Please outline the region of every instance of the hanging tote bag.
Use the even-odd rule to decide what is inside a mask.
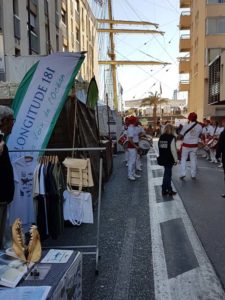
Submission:
[[[67,190],[63,192],[64,201],[63,208],[64,220],[68,220],[69,221],[74,225],[80,225],[83,223],[88,223],[93,224],[93,213],[92,202],[92,198],[91,194],[86,192],[82,192],[78,195],[76,195],[72,192],[71,192]]]
[[[83,187],[93,187],[94,185],[91,168],[90,158],[84,159],[70,158],[66,158],[63,162],[63,163],[67,169],[67,188],[68,190],[73,192],[78,195],[79,195],[82,190]],[[79,189],[74,189],[75,187]]]

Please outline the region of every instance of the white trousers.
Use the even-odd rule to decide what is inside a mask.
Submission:
[[[128,148],[128,177],[133,176],[134,176],[135,172],[135,166],[137,154],[137,152],[136,148]]]
[[[136,169],[141,169],[141,161],[140,154],[137,153],[136,162]]]
[[[127,148],[125,151],[125,161],[128,162],[128,160],[129,154]]]
[[[197,171],[197,149],[198,149],[197,147],[195,148],[182,147],[182,152],[180,168],[180,176],[186,176],[186,162],[189,155],[190,157],[191,171],[191,175],[192,177],[196,177]]]
[[[211,149],[211,147],[209,151],[210,153],[210,158],[213,162],[216,161],[216,149]]]

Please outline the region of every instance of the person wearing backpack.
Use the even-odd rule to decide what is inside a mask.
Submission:
[[[162,186],[162,195],[168,195],[172,196],[177,194],[173,191],[171,183],[172,177],[172,167],[178,163],[178,159],[176,145],[175,141],[174,128],[171,124],[167,124],[164,129],[164,130],[159,139],[158,144],[159,154],[158,161],[159,165],[163,166],[164,168],[164,172]]]

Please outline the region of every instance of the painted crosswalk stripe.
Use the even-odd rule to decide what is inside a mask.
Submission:
[[[199,239],[183,205],[179,195],[173,196],[173,201],[157,202],[156,195],[155,186],[160,186],[162,183],[162,177],[153,177],[152,166],[155,171],[155,166],[150,165],[152,160],[148,153],[148,181],[149,197],[150,219],[154,274],[155,300],[182,300],[209,299],[217,300],[221,299],[225,299],[225,294],[212,266]],[[188,251],[179,254],[181,257],[177,258],[174,254],[176,251],[175,247],[179,240],[174,239],[173,243],[169,240],[168,234],[171,230],[167,228],[169,226],[184,235],[182,237],[183,243],[187,244]],[[189,261],[187,266],[182,270],[182,265],[176,272],[176,262],[182,263],[182,255],[183,253]]]

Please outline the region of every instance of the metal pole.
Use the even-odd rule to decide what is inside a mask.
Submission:
[[[97,234],[96,251],[96,274],[98,274],[98,270],[99,252],[99,244],[100,226],[100,219],[101,205],[101,201],[102,183],[102,168],[103,164],[102,153],[101,153],[99,165],[99,189],[98,202],[98,206],[97,223]]]
[[[40,149],[29,149],[13,150],[9,150],[9,152],[55,152],[72,151],[103,151],[107,149],[104,147],[91,147],[89,148],[56,148]]]
[[[118,109],[117,90],[117,84],[116,69],[116,65],[111,65],[112,70],[113,86],[113,93],[114,107],[117,111]],[[110,39],[110,49],[109,56],[113,62],[115,59],[115,48],[114,37],[114,33],[112,32],[109,33]],[[109,20],[112,20],[112,5],[111,0],[108,0],[108,8]],[[109,26],[111,30],[112,28],[113,30],[113,25],[111,22]]]
[[[109,112],[108,97],[108,93],[106,93],[106,97],[107,111],[108,123],[107,121],[108,125],[108,130],[109,140],[111,140],[110,123],[109,125],[110,121],[109,123]]]

